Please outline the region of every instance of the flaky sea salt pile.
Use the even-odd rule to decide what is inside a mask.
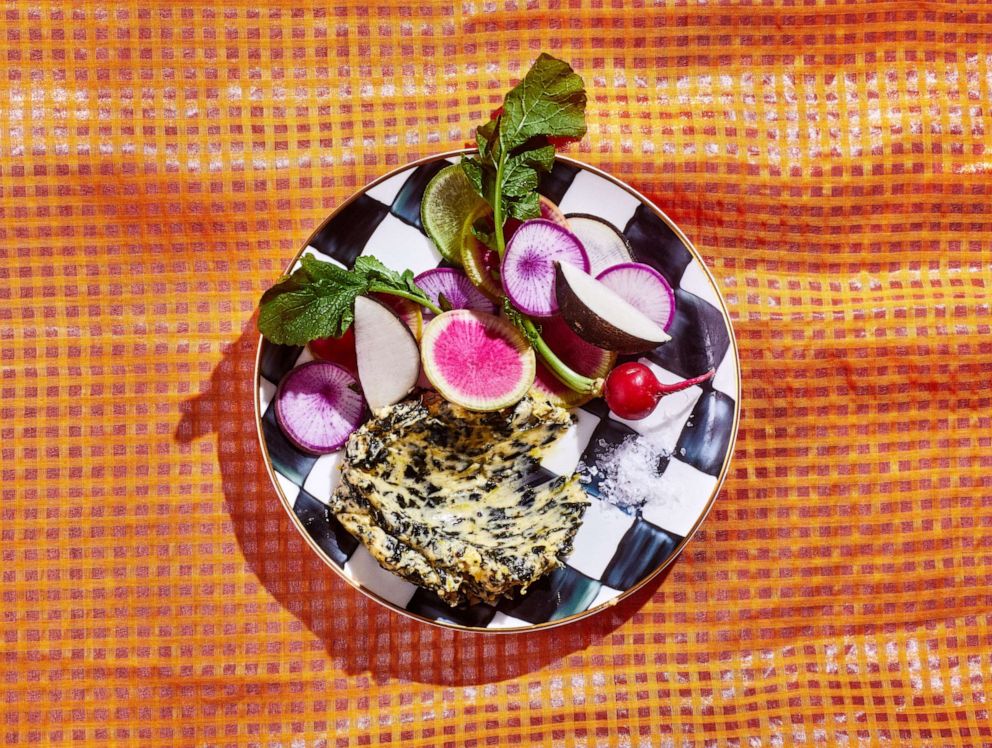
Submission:
[[[590,465],[579,463],[578,470],[582,481],[588,483],[599,478],[598,489],[601,498],[629,512],[633,512],[642,507],[649,498],[662,496],[666,494],[662,481],[663,463],[670,457],[670,452],[647,436],[629,436],[618,444],[610,445],[603,439],[599,439],[596,464]]]

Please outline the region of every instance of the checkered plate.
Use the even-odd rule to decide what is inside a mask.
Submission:
[[[271,477],[282,502],[313,549],[350,584],[390,608],[423,621],[456,628],[509,632],[561,624],[605,608],[646,583],[676,557],[704,518],[715,499],[731,459],[739,417],[739,365],[733,331],[720,293],[696,250],[672,221],[640,194],[605,173],[570,159],[559,158],[552,173],[545,177],[539,190],[566,212],[596,215],[622,230],[639,261],[652,265],[666,277],[676,294],[676,314],[669,330],[673,340],[641,358],[664,381],[673,381],[716,368],[712,381],[665,398],[649,418],[635,422],[622,421],[600,399],[574,411],[575,421],[569,432],[545,457],[534,480],[549,479],[583,466],[590,503],[567,563],[532,586],[526,594],[507,598],[495,606],[483,604],[451,608],[435,595],[381,569],[368,552],[336,520],[326,507],[337,482],[340,452],[318,458],[300,452],[279,432],[270,403],[282,376],[311,357],[305,348],[274,345],[260,339],[255,376],[259,435]],[[373,254],[390,267],[418,272],[441,265],[442,259],[420,224],[420,201],[425,186],[436,173],[459,155],[451,152],[411,164],[378,179],[340,207],[316,230],[293,263],[306,253],[350,266],[361,253]],[[618,445],[632,438],[650,440],[653,452],[663,455],[652,468],[651,492],[640,509],[624,511],[604,499],[602,462]]]

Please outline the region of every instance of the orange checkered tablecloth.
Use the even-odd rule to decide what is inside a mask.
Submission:
[[[992,5],[942,2],[623,3],[498,0],[451,5],[220,2],[6,2],[0,10],[0,496],[1,610],[0,733],[5,744],[352,746],[992,745],[988,700],[992,675],[992,119]],[[570,154],[611,172],[649,195],[681,225],[704,255],[726,297],[741,347],[744,410],[736,455],[726,486],[704,527],[666,577],[607,613],[535,635],[461,635],[404,619],[361,597],[322,564],[293,529],[261,465],[252,409],[255,302],[318,222],[353,191],[396,165],[462,144],[542,49],[572,61],[590,88],[590,135]]]

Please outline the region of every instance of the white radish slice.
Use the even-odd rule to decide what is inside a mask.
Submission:
[[[517,329],[506,320],[484,312],[463,309],[450,311],[437,316],[426,327],[422,341],[422,355],[424,372],[437,391],[447,400],[470,410],[487,411],[508,407],[521,399],[534,383],[536,364],[534,351]]]
[[[375,411],[400,401],[410,393],[416,384],[420,369],[420,355],[417,342],[407,325],[390,309],[383,304],[367,297],[360,296],[355,299],[354,323],[357,366],[362,389],[370,408]]]
[[[675,308],[675,295],[667,280],[655,269],[645,264],[632,262],[612,266],[595,277],[602,283],[614,291],[621,297],[667,331],[673,320]]]
[[[556,223],[543,219],[533,219],[525,222],[515,231],[507,246],[501,265],[501,278],[504,291],[515,307],[525,314],[535,317],[553,316],[559,310],[555,292],[555,262],[566,263],[588,271],[589,262],[584,249],[573,234]]]
[[[595,277],[608,268],[619,264],[633,262],[633,253],[627,240],[618,228],[612,224],[598,217],[586,214],[568,214],[566,218],[573,233],[579,240],[588,255],[590,264],[589,273]]]
[[[621,353],[637,353],[650,350],[669,340],[670,336],[657,324],[602,283],[576,267],[559,263],[557,267],[556,293],[562,316],[572,329],[581,337],[596,346]]]
[[[289,440],[301,450],[310,454],[321,455],[336,451],[345,443],[349,435],[361,424],[365,409],[365,404],[354,377],[342,367],[329,362],[311,361],[291,370],[282,380],[276,394],[274,404],[276,420],[280,428]]]
[[[440,296],[444,296],[451,309],[473,309],[494,314],[498,308],[495,302],[480,291],[461,270],[450,268],[435,268],[423,272],[415,277],[415,282],[435,304],[440,304]],[[423,313],[425,322],[433,318],[434,314],[425,308]]]

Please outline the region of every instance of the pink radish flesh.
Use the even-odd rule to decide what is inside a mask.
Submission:
[[[516,231],[507,246],[501,268],[502,283],[506,295],[521,312],[534,317],[550,317],[559,310],[555,292],[555,262],[572,265],[588,273],[589,264],[587,255],[578,240],[566,229],[548,220],[536,219],[524,222]]]
[[[361,424],[365,409],[364,399],[359,393],[357,380],[342,367],[329,362],[311,361],[292,370],[283,378],[276,395],[274,407],[277,422],[287,438],[303,451],[317,455],[330,453],[340,448],[355,429]]]
[[[524,395],[534,382],[535,358],[533,350],[519,332],[507,321],[490,314],[473,310],[452,310],[434,318],[425,330],[422,345],[423,370],[438,392],[451,402],[473,410],[494,410],[512,405]]]
[[[616,357],[614,353],[595,346],[585,341],[574,332],[561,317],[552,317],[541,321],[541,334],[544,341],[558,357],[576,373],[593,378],[605,377],[615,361]],[[533,389],[544,395],[555,404],[567,407],[574,407],[592,398],[576,392],[565,385],[539,360]]]
[[[463,272],[452,268],[435,268],[424,272],[415,277],[415,282],[435,304],[440,304],[439,299],[442,294],[452,309],[472,309],[494,314],[497,310],[497,305],[480,291],[475,286]],[[435,315],[425,308],[424,313],[425,322]]]
[[[653,268],[641,263],[622,263],[609,268],[598,275],[597,279],[657,324],[667,331],[673,321],[675,307],[675,297],[672,288],[663,276]]]

